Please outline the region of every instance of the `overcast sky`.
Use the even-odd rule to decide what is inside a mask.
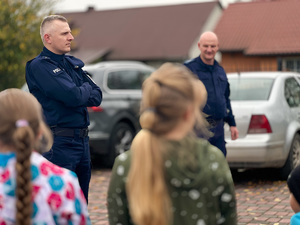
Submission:
[[[86,10],[89,6],[93,6],[96,10],[103,10],[112,9],[125,8],[138,7],[151,6],[164,5],[175,4],[196,3],[209,1],[211,0],[58,0],[58,2],[56,5],[55,10],[58,12],[69,12],[86,11]],[[221,3],[224,4],[224,1],[228,2],[232,2],[234,0],[221,0]]]

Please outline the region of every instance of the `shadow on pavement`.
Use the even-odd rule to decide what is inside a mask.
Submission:
[[[91,155],[91,158],[92,170],[105,169],[111,169],[113,168],[106,165],[108,163],[105,163],[105,157]]]
[[[231,169],[233,179],[235,183],[242,183],[251,181],[252,182],[266,182],[271,181],[269,182],[278,181],[287,181],[281,177],[278,169],[269,169],[263,168],[265,169],[255,169],[235,170]]]

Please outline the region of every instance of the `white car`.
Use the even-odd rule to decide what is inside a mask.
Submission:
[[[293,168],[300,163],[300,74],[292,72],[244,72],[240,73],[231,73],[227,74],[230,85],[230,97],[233,111],[239,132],[239,139],[231,141],[229,127],[225,124],[225,136],[227,152],[227,160],[231,168],[280,168],[280,172],[283,178],[286,178]]]

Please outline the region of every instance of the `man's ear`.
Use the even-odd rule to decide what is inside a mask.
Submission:
[[[44,34],[44,40],[45,42],[50,44],[51,42],[50,34]]]

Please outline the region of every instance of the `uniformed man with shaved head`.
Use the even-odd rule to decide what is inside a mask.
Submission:
[[[209,138],[209,142],[219,148],[226,157],[226,152],[224,132],[224,122],[228,123],[230,127],[232,141],[238,138],[238,132],[233,114],[229,97],[230,91],[227,76],[224,70],[215,59],[215,56],[219,48],[218,36],[214,33],[209,31],[203,33],[200,37],[198,43],[198,47],[200,51],[200,55],[193,59],[189,60],[184,63],[193,73],[195,73],[204,84],[207,90],[208,96],[207,102],[203,110],[204,113],[208,115],[207,119],[210,124],[210,128],[213,134],[213,136]]]

